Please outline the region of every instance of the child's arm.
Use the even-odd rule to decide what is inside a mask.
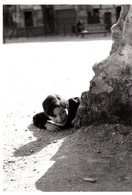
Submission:
[[[51,121],[47,121],[47,123],[45,125],[46,129],[50,131],[61,131],[61,129],[59,127],[59,125],[58,127],[56,123],[55,125],[55,123]]]
[[[35,115],[34,114],[33,120],[33,124],[37,127],[41,129],[45,129],[46,127],[47,130],[54,131],[60,131],[61,129],[53,122],[46,116],[44,112],[40,112],[42,113],[39,113]]]

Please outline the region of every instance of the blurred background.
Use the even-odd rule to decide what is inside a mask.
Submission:
[[[104,36],[108,33],[110,33],[110,29],[112,25],[116,23],[120,15],[121,5],[93,5],[88,5],[3,5],[3,43],[12,42],[18,42],[22,39],[28,41],[29,39],[42,38],[45,40],[50,37],[55,37],[53,38],[57,40],[58,37],[71,37],[71,39],[78,36],[82,38],[91,36],[93,34],[99,34]]]

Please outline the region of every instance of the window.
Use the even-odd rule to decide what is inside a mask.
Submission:
[[[97,9],[93,9],[92,11],[88,12],[88,23],[91,24],[95,24],[100,22],[99,19],[99,10]]]

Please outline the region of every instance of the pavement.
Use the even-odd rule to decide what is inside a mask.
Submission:
[[[31,37],[20,37],[16,38],[12,37],[13,38],[7,38],[5,39],[5,43],[18,43],[35,42],[60,42],[64,41],[62,42],[73,41],[71,42],[78,41],[84,41],[101,40],[109,40],[111,38],[111,34],[109,33],[107,33],[105,37],[104,34],[93,34],[85,35],[82,39],[81,35],[65,35],[67,36],[61,35],[47,36]]]

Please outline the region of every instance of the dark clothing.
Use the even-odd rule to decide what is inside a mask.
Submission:
[[[49,120],[49,118],[44,114],[46,113],[42,112],[40,113],[39,113],[33,116],[33,124],[37,127],[41,129],[46,127],[43,126],[46,124],[47,120]]]
[[[78,107],[80,103],[80,98],[76,97],[77,98],[70,98],[68,101],[69,109],[68,118],[67,122],[65,126],[59,127],[62,129],[73,127],[72,123],[71,123],[74,118],[75,118]],[[37,127],[42,129],[46,128],[44,127],[47,122],[47,120],[51,120],[47,117],[49,116],[46,116],[44,112],[40,112],[42,113],[39,113],[35,115],[34,114],[33,120],[33,124]]]

